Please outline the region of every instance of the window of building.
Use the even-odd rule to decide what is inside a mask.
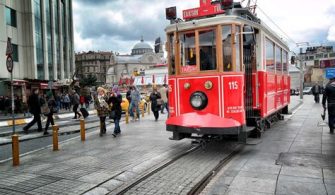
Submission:
[[[329,57],[335,57],[335,53],[329,53]]]
[[[266,40],[266,71],[269,72],[273,72],[275,71],[274,62],[274,44],[271,40],[267,39]]]
[[[231,71],[233,70],[232,63],[232,48],[231,44],[232,42],[231,31],[231,27],[230,25],[228,26],[222,26],[222,43],[223,63],[224,71]]]
[[[14,44],[12,44],[13,51],[12,58],[13,56],[13,61],[16,62],[20,61],[19,60],[18,45]]]
[[[276,66],[276,70],[278,74],[281,74],[282,72],[282,52],[280,47],[276,45],[275,48],[275,52],[276,60],[275,58]]]
[[[211,30],[200,31],[199,34],[199,41],[200,61],[200,70],[215,70],[217,66],[216,65],[216,36],[215,29],[209,29]]]
[[[324,54],[323,58],[324,56],[324,58],[328,58],[328,54]]]
[[[14,27],[17,27],[16,15],[16,11],[8,7],[6,7],[6,24]]]

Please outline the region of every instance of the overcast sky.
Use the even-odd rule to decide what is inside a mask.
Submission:
[[[165,7],[177,6],[178,17],[182,18],[182,10],[197,7],[199,6],[199,0],[74,0],[73,5],[75,48],[76,52],[93,50],[94,51],[111,51],[118,52],[123,54],[130,53],[132,48],[140,39],[142,35],[145,41],[153,45],[155,38],[160,37],[165,42],[165,37],[164,28],[169,23],[165,18]],[[312,46],[321,44],[326,45],[335,45],[335,0],[320,0],[316,1],[296,0],[258,0],[257,3],[259,8],[255,10],[262,20],[282,37],[288,40],[291,50],[297,50],[294,43],[303,42],[310,42]],[[276,26],[279,26],[279,30]]]

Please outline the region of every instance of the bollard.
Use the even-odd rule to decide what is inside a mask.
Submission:
[[[127,110],[126,113],[126,117],[125,121],[126,119],[126,124],[130,123],[129,122],[129,114]]]
[[[85,141],[85,120],[84,119],[80,119],[80,127],[81,141]]]
[[[20,162],[19,161],[19,138],[17,134],[13,134],[15,135],[12,135],[12,152],[13,162],[13,166],[18,166]]]
[[[58,129],[59,129],[58,125],[54,125],[52,126],[53,132],[53,151],[57,151],[59,150],[58,145]]]
[[[144,117],[144,112],[145,108],[144,105],[141,111],[142,111],[142,117]]]

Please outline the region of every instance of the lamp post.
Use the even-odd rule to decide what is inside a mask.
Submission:
[[[304,74],[304,68],[303,64],[304,60],[302,54],[303,54],[302,52],[303,46],[309,46],[309,42],[299,42],[301,43],[297,43],[297,47],[301,48],[300,49],[299,57],[300,63],[300,85],[299,89],[300,93],[299,96],[300,94],[300,99],[303,100],[303,90]]]

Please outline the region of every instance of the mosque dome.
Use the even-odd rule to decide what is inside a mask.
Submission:
[[[131,55],[143,55],[145,53],[149,52],[153,52],[153,49],[152,48],[148,43],[144,42],[143,37],[142,37],[139,43],[135,44],[132,50],[132,51]]]

